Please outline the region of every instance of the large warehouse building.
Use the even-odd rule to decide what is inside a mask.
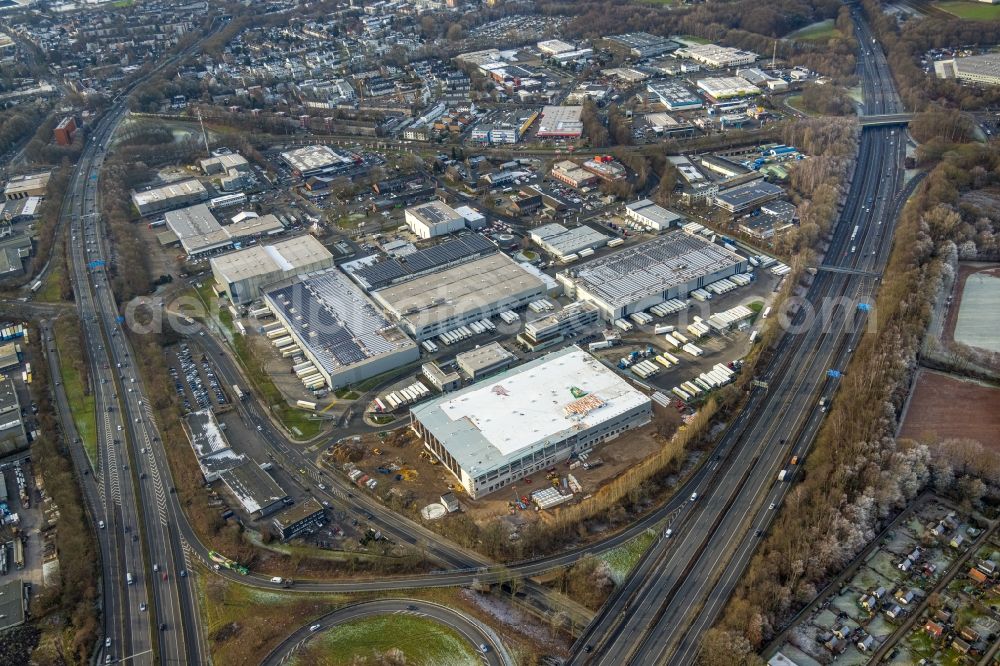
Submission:
[[[398,327],[389,322],[350,279],[336,268],[299,276],[270,286],[265,291],[265,301],[307,358],[331,388],[346,386],[394,369],[419,358],[419,348]]]
[[[577,258],[578,253],[606,246],[611,239],[606,235],[586,225],[582,225],[571,229],[557,223],[551,223],[537,227],[530,232],[530,238],[538,246],[561,261]]]
[[[437,200],[406,209],[404,215],[407,226],[421,239],[427,239],[459,231],[465,228],[465,219],[457,212],[446,204]]]
[[[262,216],[241,214],[236,221],[223,227],[206,204],[201,203],[168,212],[164,215],[166,224],[172,236],[163,243],[178,242],[189,258],[197,258],[229,250],[235,245],[255,238],[268,237],[283,233],[285,229],[279,220],[272,214]]]
[[[307,178],[314,175],[327,175],[339,173],[348,169],[360,162],[360,157],[345,151],[340,151],[325,145],[313,145],[287,151],[280,154],[282,160],[296,176]]]
[[[540,124],[536,133],[539,138],[567,138],[571,139],[581,137],[583,131],[582,114],[583,106],[545,106],[542,111]]]
[[[270,245],[256,245],[246,249],[210,259],[211,269],[216,282],[226,293],[232,303],[239,305],[247,304],[260,296],[260,288],[297,274],[313,272],[332,267],[334,262],[333,255],[312,235],[302,235]]]
[[[530,273],[504,254],[497,253],[375,291],[371,294],[409,334],[422,341],[469,323],[494,316],[503,311],[520,308],[546,295],[547,289],[543,281]]]
[[[147,216],[209,199],[209,193],[199,180],[192,179],[166,185],[140,192],[133,192],[131,197],[134,204],[141,215]]]
[[[472,498],[481,497],[593,447],[626,431],[649,423],[651,416],[651,400],[579,347],[570,346],[503,373],[488,381],[476,384],[417,406],[411,410],[411,427],[423,440],[425,445],[457,478]]]
[[[648,308],[672,298],[686,298],[689,292],[719,279],[744,271],[747,262],[744,257],[698,236],[692,236],[676,231],[557,273],[557,280],[562,283],[567,295],[593,303],[601,310],[604,318],[610,321]]]

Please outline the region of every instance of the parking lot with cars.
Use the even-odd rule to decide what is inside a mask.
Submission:
[[[203,356],[196,359],[187,343],[182,343],[173,351],[177,363],[169,365],[169,373],[174,382],[174,387],[186,412],[229,405],[229,400],[212,366]]]

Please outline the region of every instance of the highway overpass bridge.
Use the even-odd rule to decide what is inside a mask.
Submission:
[[[914,115],[907,113],[896,113],[894,114],[864,115],[860,117],[860,124],[864,127],[871,127],[900,125],[908,125]]]

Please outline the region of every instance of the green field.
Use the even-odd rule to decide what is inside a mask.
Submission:
[[[834,37],[840,36],[840,32],[836,28],[833,19],[828,19],[804,27],[787,35],[786,38],[801,41],[824,41]]]
[[[617,585],[621,584],[636,565],[645,552],[655,540],[655,534],[650,530],[646,530],[640,535],[600,556],[600,559],[608,563],[612,571],[612,577]]]
[[[298,666],[358,666],[369,664],[404,663],[410,666],[476,666],[482,662],[472,646],[451,629],[426,618],[403,614],[393,614],[356,620],[331,628],[311,642],[289,663]]]
[[[960,18],[968,20],[981,21],[990,21],[1000,19],[1000,5],[994,5],[976,2],[958,1],[947,1],[933,4],[934,7]]]
[[[681,35],[682,39],[693,43],[702,44],[707,44],[711,43],[711,40],[692,35]]]
[[[67,336],[77,334],[67,321],[57,321],[54,327],[55,343],[60,355],[60,369],[62,381],[71,411],[74,423],[92,465],[96,470],[97,462],[97,430],[95,397],[93,393],[85,394],[83,379],[68,360],[71,353],[68,346]]]
[[[791,95],[786,100],[788,106],[808,116],[816,115],[813,112],[807,109],[802,106],[802,95]]]
[[[34,300],[45,303],[55,303],[62,302],[60,290],[60,284],[64,270],[64,267],[61,261],[55,260],[43,282],[42,286],[35,295]]]

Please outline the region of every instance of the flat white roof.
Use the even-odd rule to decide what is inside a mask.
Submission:
[[[429,202],[408,208],[406,212],[412,215],[425,224],[432,227],[436,225],[459,220],[464,218],[457,211],[441,201],[434,200]]]
[[[332,265],[332,254],[313,236],[305,234],[270,245],[257,245],[235,252],[212,258],[210,262],[213,272],[218,272],[230,283],[260,275],[265,275],[281,272],[289,273],[310,267],[317,262],[329,259]]]
[[[141,206],[178,197],[183,197],[196,194],[201,195],[207,192],[200,181],[193,179],[173,183],[141,192],[133,192],[133,200],[137,206]]]
[[[354,163],[353,158],[343,154],[326,145],[313,145],[287,151],[281,153],[281,158],[290,166],[298,171],[303,173],[321,170],[336,166],[346,166]]]
[[[446,448],[464,470],[473,477],[516,458],[533,448],[561,441],[574,433],[592,428],[648,403],[649,399],[592,356],[578,347],[570,346],[503,373],[494,378],[413,408],[412,413]]]
[[[485,219],[481,213],[474,209],[468,206],[459,206],[453,210],[467,221],[474,222],[480,221]]]
[[[594,248],[606,245],[610,237],[586,225],[582,225],[571,229],[557,223],[551,223],[534,228],[530,234],[531,238],[545,250],[561,258],[585,249]]]

